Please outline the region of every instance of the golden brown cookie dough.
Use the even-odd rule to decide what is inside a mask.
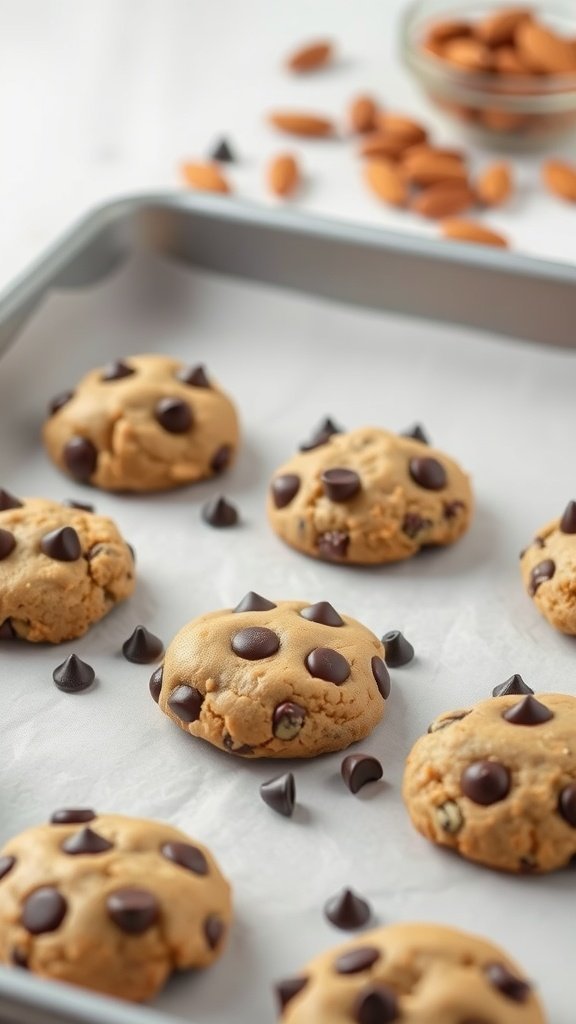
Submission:
[[[567,866],[576,852],[576,696],[547,693],[534,696],[514,694],[486,699],[470,709],[447,712],[433,722],[427,735],[418,739],[407,760],[403,788],[404,799],[415,827],[430,841],[456,849],[462,856],[490,867],[513,872],[543,873]]]
[[[297,975],[280,983],[277,988],[283,1024],[382,1024],[396,1022],[400,1024],[545,1024],[544,1011],[532,987],[518,967],[500,948],[479,937],[450,928],[430,924],[408,923],[377,929],[314,959]]]
[[[473,509],[473,498],[468,478],[452,459],[412,437],[400,436],[378,428],[366,427],[352,432],[332,435],[311,450],[302,451],[278,469],[272,480],[268,502],[268,514],[273,529],[285,542],[303,553],[332,562],[368,564],[392,562],[410,557],[426,545],[447,545],[457,540],[468,529]]]
[[[238,446],[239,432],[236,411],[231,401],[201,366],[186,367],[178,360],[159,355],[139,355],[90,371],[80,382],[74,392],[63,393],[51,401],[43,431],[44,441],[49,455],[59,468],[77,480],[107,490],[148,492],[167,489],[190,483],[221,472],[233,461]]]
[[[520,565],[523,581],[527,592],[542,615],[557,629],[567,634],[576,635],[576,502],[570,501],[560,519],[553,520],[540,530],[531,545],[522,552]]]
[[[205,967],[218,958],[224,946],[231,919],[231,891],[209,851],[177,829],[158,822],[115,815],[96,815],[88,810],[57,811],[49,824],[27,830],[7,843],[0,854],[0,962],[24,967],[43,977],[63,981],[136,1002],[152,999],[174,970]]]
[[[118,603],[131,595],[135,587],[135,569],[133,553],[111,519],[79,508],[69,507],[44,499],[19,499],[5,491],[0,491],[0,639],[20,638],[32,642],[58,643],[80,637]]]
[[[311,605],[302,601],[273,602],[249,592],[237,607],[203,615],[186,625],[167,647],[164,663],[150,678],[150,691],[163,712],[184,730],[228,752],[247,757],[308,757],[342,749],[368,735],[382,718],[390,688],[389,676],[383,660],[383,646],[376,636],[354,619],[340,614],[326,601]]]

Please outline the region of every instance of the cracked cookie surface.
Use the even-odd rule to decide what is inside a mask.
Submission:
[[[520,565],[523,581],[527,592],[542,615],[559,631],[576,636],[576,502],[570,501],[561,518],[552,521],[539,530],[532,544],[522,552]]]
[[[390,688],[382,644],[372,632],[352,618],[341,614],[326,602],[281,601],[276,604],[251,592],[236,607],[203,615],[186,625],[168,645],[164,662],[151,677],[150,688],[162,711],[184,730],[224,750],[245,757],[307,757],[342,749],[368,735],[382,718]]]
[[[178,360],[159,355],[139,355],[91,371],[79,383],[74,391],[61,394],[51,401],[43,432],[45,446],[53,462],[76,480],[107,490],[147,492],[174,488],[220,473],[233,461],[238,445],[239,432],[236,411],[230,399],[205,372],[202,366],[186,367]]]
[[[230,888],[209,851],[177,829],[158,822],[115,815],[95,815],[91,810],[65,810],[54,813],[50,824],[30,829],[6,843],[0,854],[0,962],[26,968],[43,977],[63,981],[133,1001],[147,1001],[157,993],[173,970],[208,966],[221,954],[231,919]]]

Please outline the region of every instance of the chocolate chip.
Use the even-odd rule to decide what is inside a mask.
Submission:
[[[97,854],[105,852],[113,848],[113,844],[87,826],[67,838],[62,845],[61,849],[66,853],[70,855],[93,854]]]
[[[257,660],[269,657],[276,653],[280,646],[280,639],[276,633],[270,629],[263,627],[247,627],[234,635],[231,642],[232,649],[238,656],[248,660]]]
[[[382,641],[385,651],[385,661],[388,667],[400,667],[410,662],[414,656],[414,648],[399,630],[393,630],[388,632],[382,637]]]
[[[416,484],[425,489],[434,491],[443,489],[447,483],[447,475],[445,469],[439,461],[430,457],[416,457],[409,460],[409,469],[410,475]]]
[[[318,426],[313,433],[309,441],[303,443],[299,446],[299,450],[303,452],[313,450],[327,443],[333,435],[343,433],[342,428],[336,425],[330,417],[326,417]]]
[[[511,782],[509,773],[505,766],[498,762],[492,761],[479,761],[471,764],[464,770],[461,776],[461,786],[463,794],[478,805],[487,806],[505,799],[509,792]]]
[[[348,678],[351,670],[349,662],[338,651],[324,647],[319,647],[309,653],[305,660],[306,667],[312,676],[341,686]]]
[[[234,613],[238,613],[252,611],[262,611],[274,609],[278,606],[255,592],[248,592],[234,609]]]
[[[344,621],[329,602],[322,601],[301,610],[299,615],[310,621],[320,624],[332,627],[339,627],[344,625]]]
[[[25,951],[17,947],[14,947],[11,952],[11,962],[13,965],[23,969],[28,969],[28,957]]]
[[[290,503],[297,493],[300,487],[300,477],[295,474],[286,474],[277,477],[272,481],[271,488],[272,499],[276,508],[284,508]]]
[[[68,507],[80,510],[89,513],[95,513],[95,508],[92,504],[83,503],[73,499],[64,499],[61,504],[65,507]]]
[[[202,705],[204,701],[204,696],[197,688],[184,684],[179,684],[172,692],[168,700],[168,705],[175,715],[182,721],[186,723],[190,723],[198,720],[200,716]]]
[[[96,816],[95,812],[90,809],[60,809],[52,813],[50,820],[50,824],[63,824],[84,823],[93,820]]]
[[[534,567],[530,574],[528,589],[530,596],[534,596],[539,587],[545,582],[549,580],[554,576],[556,568],[554,561],[550,559],[545,559]]]
[[[90,440],[79,436],[75,436],[70,439],[63,448],[63,459],[66,467],[73,477],[79,481],[84,482],[88,482],[97,465],[98,453],[96,448]]]
[[[504,682],[496,686],[492,691],[492,696],[496,697],[512,695],[533,695],[534,691],[527,685],[519,674],[514,674]]]
[[[71,562],[76,561],[81,557],[82,551],[80,540],[77,531],[71,527],[67,526],[66,527],[58,528],[50,532],[43,537],[40,543],[41,551],[48,557],[55,560],[63,562]]]
[[[400,436],[416,440],[426,445],[430,445],[430,440],[422,426],[418,422],[411,427],[401,432]]]
[[[367,946],[353,949],[339,956],[334,963],[334,968],[337,973],[346,975],[358,973],[367,970],[375,964],[380,958],[381,954],[379,950],[374,947]]]
[[[54,415],[69,402],[74,397],[74,393],[71,389],[60,393],[51,399],[48,405],[48,415],[50,416]]]
[[[402,525],[402,530],[406,535],[412,539],[414,539],[424,530],[428,528],[432,525],[431,520],[424,518],[417,513],[412,512],[405,514]]]
[[[218,448],[211,461],[210,467],[215,474],[223,471],[230,463],[232,455],[232,447],[226,444]]]
[[[135,563],[136,561],[136,552],[134,548],[130,543],[126,542],[126,547],[127,547],[130,554],[133,562]]]
[[[13,627],[10,619],[9,618],[0,623],[0,640],[12,640],[17,639],[17,634]]]
[[[128,934],[142,934],[155,924],[159,916],[159,908],[155,896],[147,890],[134,887],[126,887],[113,892],[107,897],[106,905],[109,916],[114,923],[124,932]]]
[[[378,984],[360,991],[354,1006],[354,1020],[359,1024],[392,1024],[400,1019],[400,1012],[396,994],[392,988],[382,984]]]
[[[205,372],[204,365],[197,365],[192,367],[186,367],[180,370],[176,375],[178,380],[190,386],[205,388],[210,388],[211,386]]]
[[[361,488],[361,483],[359,475],[353,470],[338,467],[324,471],[321,475],[321,479],[325,494],[331,500],[338,503],[345,502],[357,494]]]
[[[259,791],[263,801],[276,812],[287,817],[291,817],[294,809],[295,801],[295,782],[293,773],[289,772],[261,784]]]
[[[215,914],[211,914],[206,919],[204,923],[204,932],[209,948],[213,950],[216,949],[219,944],[224,932],[224,925],[220,918]]]
[[[223,732],[222,741],[225,749],[238,756],[251,754],[254,752],[254,748],[247,744],[241,744],[235,747],[235,740],[229,732]]]
[[[391,688],[390,675],[384,662],[379,656],[373,656],[371,660],[371,666],[373,675],[381,695],[385,700],[389,697]]]
[[[532,987],[524,980],[519,978],[510,972],[504,965],[497,963],[485,965],[484,971],[490,983],[507,998],[513,1001],[521,1003],[525,1002],[528,998]]]
[[[83,661],[73,653],[53,671],[53,679],[57,687],[64,692],[73,693],[81,692],[86,689],[94,682],[95,676],[95,671],[89,664]]]
[[[230,503],[222,496],[220,496],[205,503],[202,509],[202,519],[208,524],[214,527],[219,528],[227,527],[235,525],[238,521],[239,516],[236,507]]]
[[[368,903],[350,889],[346,888],[326,902],[324,909],[325,916],[335,926],[343,930],[351,930],[361,927],[367,923],[371,916],[371,910]]]
[[[0,857],[0,880],[4,878],[12,869],[16,863],[16,859],[12,856],[4,855]]]
[[[378,759],[372,756],[359,753],[346,756],[341,763],[341,774],[344,781],[350,791],[355,794],[365,785],[370,782],[376,781],[382,778],[383,770],[382,766]]]
[[[275,990],[280,1010],[283,1010],[294,997],[305,988],[309,980],[307,977],[297,977],[286,979],[276,983]]]
[[[157,421],[163,429],[170,433],[177,434],[185,433],[189,430],[193,423],[193,417],[192,412],[188,404],[180,399],[167,397],[160,400],[156,405],[154,414]]]
[[[560,521],[560,531],[566,534],[576,534],[576,501],[571,500],[568,503]]]
[[[541,549],[545,547],[545,541],[542,537],[538,536],[536,536],[533,541],[533,545]]]
[[[318,542],[318,553],[320,557],[330,561],[338,561],[346,558],[350,538],[347,533],[340,531],[328,531],[320,536]]]
[[[130,637],[126,640],[122,646],[122,650],[123,656],[129,661],[138,664],[148,664],[158,659],[162,654],[164,650],[164,646],[160,638],[150,632],[142,625],[138,625],[134,630]]]
[[[162,687],[163,673],[163,667],[161,664],[153,673],[150,678],[149,685],[150,693],[156,703],[158,703]]]
[[[450,520],[456,517],[461,510],[465,508],[464,502],[459,500],[455,500],[450,502],[445,502],[443,506],[444,516],[446,520]]]
[[[534,696],[528,695],[519,702],[505,711],[502,717],[510,723],[522,726],[533,726],[541,724],[549,720],[554,717],[553,713],[543,704],[537,700]]]
[[[572,828],[576,828],[576,783],[571,783],[562,789],[559,798],[558,808],[561,815],[564,819]]]
[[[23,508],[23,503],[17,498],[5,489],[0,489],[0,511],[19,508]]]
[[[16,540],[13,534],[9,531],[4,529],[0,529],[0,560],[2,560],[9,556],[16,546]]]
[[[209,155],[211,160],[222,162],[231,163],[235,162],[235,157],[231,148],[228,142],[225,138],[222,138],[212,149]]]
[[[171,861],[181,867],[197,875],[205,876],[209,870],[206,858],[202,851],[198,848],[188,843],[176,841],[164,844],[161,848],[161,852],[165,858]]]
[[[61,924],[67,912],[67,903],[57,889],[51,886],[45,886],[37,889],[30,894],[24,902],[21,920],[23,927],[30,933],[34,935],[55,931]]]
[[[121,360],[117,360],[108,364],[104,368],[101,375],[101,381],[106,382],[122,379],[135,374],[136,370]]]
[[[299,733],[303,727],[306,716],[306,710],[296,703],[287,701],[282,703],[276,707],[273,716],[273,728],[274,736],[282,740],[288,741],[294,739]]]

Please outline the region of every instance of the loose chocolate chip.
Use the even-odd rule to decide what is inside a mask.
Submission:
[[[447,485],[447,475],[445,469],[439,461],[430,457],[418,457],[410,459],[409,468],[410,475],[416,484],[425,489],[430,490],[441,490]]]
[[[301,610],[299,615],[310,621],[320,624],[333,627],[339,627],[344,625],[344,621],[329,602],[322,601]]]
[[[229,445],[222,445],[216,452],[211,460],[210,467],[215,474],[222,472],[229,465],[232,455],[232,447]]]
[[[16,546],[16,540],[13,534],[9,531],[4,529],[0,529],[0,560],[2,560],[9,556]]]
[[[294,978],[286,979],[279,982],[275,985],[275,990],[280,1010],[283,1010],[288,1004],[299,992],[303,990],[310,980],[306,977],[296,977]]]
[[[52,813],[50,820],[50,824],[63,824],[84,823],[93,820],[96,816],[95,812],[90,809],[60,809]]]
[[[292,740],[297,736],[303,727],[306,716],[306,710],[298,704],[289,701],[282,703],[275,708],[273,719],[273,730],[274,736],[282,740]]]
[[[191,844],[176,841],[164,844],[161,849],[161,852],[165,858],[173,862],[179,866],[195,874],[203,876],[209,873],[208,863],[202,851]]]
[[[0,625],[0,640],[12,640],[17,639],[17,634],[12,625],[10,619],[5,619]]]
[[[527,685],[519,674],[514,674],[504,682],[496,686],[492,691],[492,696],[495,697],[513,695],[533,695],[534,691]]]
[[[129,661],[138,664],[148,664],[158,659],[162,654],[164,650],[164,646],[160,638],[150,632],[142,625],[138,625],[134,630],[130,637],[125,641],[122,647],[123,656]]]
[[[23,969],[28,969],[28,956],[24,951],[17,947],[11,950],[11,963],[15,966],[19,967]]]
[[[54,931],[59,927],[67,912],[67,903],[58,890],[51,886],[44,886],[33,891],[24,902],[21,923],[28,932],[35,935]]]
[[[479,761],[471,764],[464,770],[461,776],[461,786],[463,794],[478,805],[487,806],[505,799],[510,789],[510,775],[505,766],[498,762],[492,761]]]
[[[90,440],[79,436],[75,436],[70,439],[63,448],[63,457],[66,467],[73,477],[79,481],[84,482],[88,482],[97,465],[98,453],[96,448]]]
[[[251,611],[262,611],[274,609],[278,606],[255,592],[248,592],[234,609],[235,613]]]
[[[554,561],[550,559],[545,559],[534,567],[530,574],[528,589],[530,596],[534,596],[539,587],[545,582],[549,580],[554,576],[556,568]]]
[[[64,499],[61,504],[65,507],[69,507],[90,513],[95,513],[95,508],[92,504],[83,503],[73,499]]]
[[[337,973],[346,975],[358,973],[367,970],[371,967],[379,960],[381,955],[379,950],[374,947],[367,946],[353,949],[339,956],[334,963],[334,968]]]
[[[219,528],[227,527],[235,525],[238,521],[239,516],[236,507],[230,503],[222,496],[206,502],[202,509],[202,519],[208,524],[214,527]]]
[[[414,648],[399,630],[393,630],[388,632],[382,637],[382,641],[385,651],[385,661],[388,667],[400,667],[410,662],[414,656]]]
[[[367,923],[372,915],[369,903],[350,889],[345,888],[326,902],[324,909],[325,916],[335,926],[343,930],[351,930],[361,927]]]
[[[95,671],[89,664],[83,661],[73,653],[53,671],[53,679],[57,687],[64,692],[73,693],[81,692],[86,689],[94,682],[95,676]]]
[[[216,949],[219,944],[224,932],[224,925],[220,918],[214,914],[210,914],[204,922],[204,932],[209,948],[213,950]]]
[[[338,503],[347,501],[358,493],[361,488],[361,481],[359,476],[355,471],[345,468],[338,467],[324,471],[321,475],[321,479],[325,494],[331,500]]]
[[[576,828],[576,783],[571,783],[563,788],[560,794],[558,808],[560,813],[564,819],[572,828]]]
[[[105,852],[113,848],[113,844],[87,826],[69,837],[64,842],[61,847],[64,852],[70,855],[93,854],[97,854]]]
[[[456,517],[461,510],[465,508],[464,502],[459,500],[455,500],[450,502],[445,502],[443,506],[444,516],[446,520],[450,520]]]
[[[553,713],[543,704],[537,700],[534,696],[528,695],[516,704],[505,711],[502,717],[507,721],[513,724],[524,726],[533,726],[541,724],[549,720],[554,717]]]
[[[12,856],[5,855],[0,857],[0,880],[4,878],[12,869],[16,863],[16,859]]]
[[[193,423],[193,416],[189,405],[185,402],[176,398],[163,398],[156,405],[154,414],[157,421],[163,429],[170,433],[177,434],[185,433],[189,430]]]
[[[411,427],[401,432],[401,436],[415,440],[416,440],[426,445],[430,445],[430,440],[422,426],[418,422]]]
[[[136,370],[121,360],[117,360],[107,364],[102,371],[101,380],[104,382],[108,382],[122,379],[135,374]]]
[[[338,561],[346,558],[349,542],[349,534],[339,531],[329,531],[320,536],[318,543],[318,553],[320,557],[329,561]]]
[[[202,705],[204,701],[204,696],[197,688],[184,684],[179,684],[172,692],[167,702],[169,707],[180,720],[186,723],[190,723],[198,720],[200,716]]]
[[[300,477],[295,474],[286,474],[277,477],[272,481],[271,488],[272,499],[276,508],[284,508],[290,503],[297,493],[300,487]]]
[[[495,963],[486,965],[484,969],[486,975],[490,983],[507,998],[513,1001],[521,1003],[525,1002],[529,996],[532,987],[524,980],[519,978],[513,974],[502,964]]]
[[[287,817],[291,817],[294,809],[295,801],[295,782],[293,773],[289,772],[261,784],[259,791],[263,801],[276,812]]]
[[[383,984],[378,984],[362,990],[357,997],[354,1008],[354,1020],[359,1024],[392,1024],[400,1019],[400,1012],[396,995],[393,989]]]
[[[163,673],[163,667],[161,664],[150,677],[149,686],[150,693],[156,703],[158,703],[162,687]]]
[[[40,543],[41,551],[48,557],[61,562],[71,562],[76,561],[81,557],[82,551],[80,540],[77,531],[71,527],[66,527],[58,528],[50,532],[43,537]]]
[[[191,367],[186,367],[180,370],[176,376],[181,382],[191,386],[206,388],[211,388],[210,383],[206,375],[205,370],[203,365],[198,365]]]
[[[247,627],[234,635],[231,642],[232,649],[238,656],[248,660],[257,660],[269,657],[275,654],[280,646],[280,638],[273,630],[263,627]]]
[[[128,934],[142,934],[155,924],[159,916],[159,908],[155,896],[147,890],[133,887],[126,887],[111,893],[106,900],[107,911],[112,921],[124,932]]]
[[[74,396],[74,392],[70,390],[59,393],[51,399],[48,405],[48,412],[49,416],[55,415],[59,410],[69,403]]]
[[[414,539],[424,530],[428,528],[432,525],[431,520],[424,518],[417,513],[407,513],[404,517],[402,525],[402,530],[406,535],[412,539]]]
[[[567,505],[560,522],[560,531],[566,534],[576,534],[576,501],[570,500]]]
[[[371,660],[371,666],[373,675],[381,695],[385,700],[389,698],[391,687],[390,677],[386,666],[383,660],[377,656],[373,656]]]
[[[312,676],[341,686],[348,678],[351,670],[349,662],[338,652],[330,648],[320,647],[309,653],[305,660],[306,667]]]
[[[365,785],[370,782],[376,781],[382,778],[383,772],[382,765],[376,757],[359,753],[349,755],[344,758],[341,765],[341,771],[342,777],[349,790],[355,794]]]
[[[228,142],[225,138],[222,138],[212,149],[209,155],[211,160],[222,162],[231,163],[235,162],[235,157],[231,148]]]
[[[0,489],[0,511],[3,511],[23,507],[23,503],[17,498],[5,489]]]
[[[299,450],[303,452],[313,450],[327,443],[333,435],[342,433],[342,428],[336,425],[330,417],[326,417],[318,426],[313,433],[309,441],[303,443],[299,446]]]

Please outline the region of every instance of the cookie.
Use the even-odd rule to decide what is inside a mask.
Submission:
[[[134,555],[111,519],[77,508],[42,499],[19,499],[0,491],[0,639],[21,638],[28,641],[58,643],[80,637],[118,603],[131,595],[135,586]]]
[[[576,698],[567,694],[549,694],[500,696],[485,700],[468,710],[458,710],[440,715],[430,726],[428,734],[417,741],[407,759],[402,793],[414,825],[429,840],[456,850],[467,859],[504,871],[542,873],[567,866],[576,854]]]
[[[396,435],[384,430],[368,427],[351,432],[326,436],[315,447],[299,453],[277,470],[272,480],[268,500],[268,512],[271,525],[280,538],[302,553],[331,562],[368,564],[393,562],[411,557],[424,546],[451,544],[468,529],[473,509],[473,499],[469,481],[457,464],[443,453],[413,438]]]
[[[107,490],[145,492],[169,489],[221,473],[232,461],[236,452],[239,436],[237,416],[232,402],[200,366],[186,367],[178,360],[158,355],[133,356],[88,373],[73,391],[64,393],[52,400],[43,431],[44,442],[51,458],[58,467],[78,481]]]
[[[377,929],[314,959],[299,974],[280,983],[276,988],[284,1024],[412,1024],[545,1024],[544,1011],[531,985],[517,966],[500,948],[481,938],[455,929],[430,924],[406,923]]]
[[[163,823],[115,815],[96,815],[90,810],[56,811],[49,824],[27,830],[7,843],[0,854],[0,962],[29,969],[40,976],[82,986],[102,993],[138,1002],[151,999],[162,987],[173,970],[206,967],[218,958],[224,946],[231,919],[230,888],[209,851],[180,831]]]
[[[570,501],[560,519],[555,519],[540,530],[531,545],[522,552],[520,564],[523,581],[527,592],[542,615],[557,629],[564,633],[576,635],[576,501]]]
[[[228,752],[246,757],[308,757],[342,749],[368,735],[382,718],[390,688],[389,676],[383,660],[383,646],[376,636],[354,619],[339,613],[325,601],[311,605],[302,601],[273,602],[249,592],[236,608],[204,614],[184,627],[167,647],[164,663],[150,678],[150,691],[160,707],[180,728]]]

